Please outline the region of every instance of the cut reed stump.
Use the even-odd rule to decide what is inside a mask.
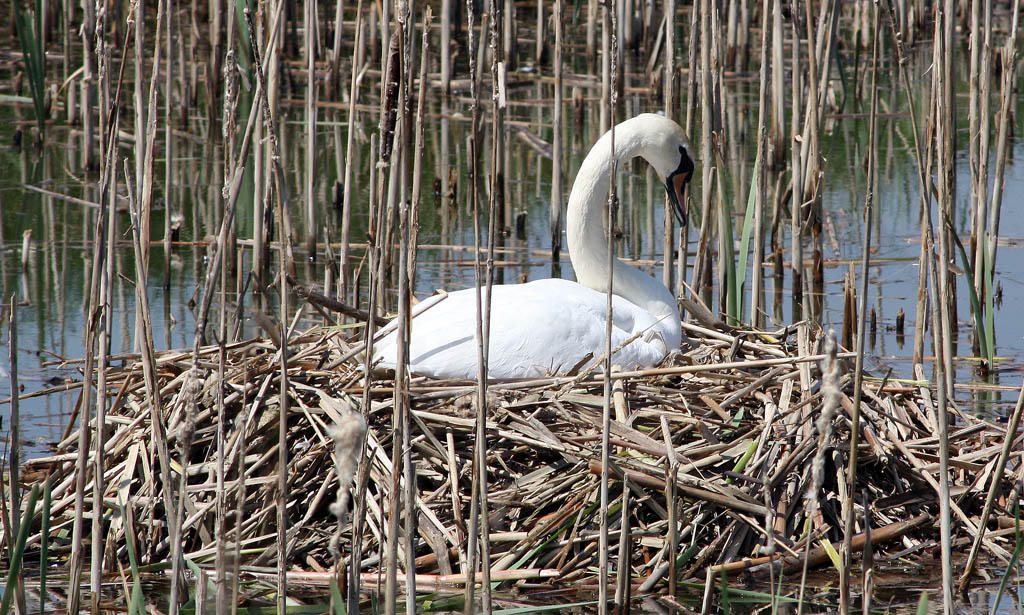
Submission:
[[[657,369],[615,374],[611,517],[613,569],[618,570],[618,533],[628,528],[631,581],[647,592],[665,588],[675,561],[675,579],[705,579],[708,570],[756,574],[770,566],[831,565],[823,541],[840,542],[853,377],[839,376],[839,406],[826,430],[819,420],[824,399],[818,341],[805,326],[773,333],[686,327],[695,347],[670,357]],[[597,567],[602,384],[599,373],[489,386],[487,438],[493,579],[506,587],[594,583]],[[224,382],[217,379],[216,347],[204,348],[195,367],[188,352],[161,352],[157,364],[175,483],[187,471],[183,532],[186,558],[211,567],[215,551],[216,421],[225,420],[227,510],[241,513],[227,522],[229,552],[237,541],[242,571],[266,572],[276,557],[276,481],[279,402],[278,348],[269,340],[255,339],[228,346]],[[369,408],[359,409],[363,380],[353,352],[358,342],[344,340],[342,331],[315,329],[289,342],[288,489],[288,556],[297,582],[326,583],[333,561],[329,545],[337,523],[329,511],[338,491],[330,430],[348,412],[362,412],[368,425],[364,462],[369,464],[365,492],[351,495],[365,506],[365,527],[360,566],[364,582],[378,574],[392,470],[393,380],[372,379]],[[936,404],[927,383],[908,385],[867,379],[863,388],[860,448],[854,510],[857,516],[855,548],[863,543],[866,500],[876,567],[888,557],[931,559],[938,534]],[[418,584],[424,587],[457,586],[465,580],[466,540],[471,496],[475,385],[414,379],[409,387],[412,407],[410,443],[416,466],[414,551]],[[103,569],[113,573],[128,566],[128,530],[143,563],[165,562],[171,556],[162,487],[141,363],[129,358],[124,367],[110,367],[105,379],[112,399],[104,460],[107,489],[102,512],[108,547]],[[995,467],[1006,430],[949,407],[956,544],[964,550],[973,542],[989,482],[1000,480],[992,526],[1012,515],[1011,476]],[[22,479],[27,488],[52,476],[51,559],[68,557],[76,474],[90,469],[75,464],[78,433],[69,433],[49,457],[27,461]],[[1013,537],[995,530],[982,543],[989,558],[1006,559]],[[623,520],[617,498],[627,480],[632,501]],[[182,463],[178,440],[187,430],[192,432],[187,463]],[[340,554],[349,559],[350,526],[340,533]],[[1006,467],[1020,469],[1022,450],[1014,445]],[[215,414],[217,386],[224,386],[224,417]],[[181,386],[197,368],[202,389]],[[808,495],[815,471],[820,471],[821,492]],[[186,405],[194,403],[194,425],[186,423]],[[805,506],[807,495],[818,499],[816,507]],[[38,532],[28,544],[39,549]]]

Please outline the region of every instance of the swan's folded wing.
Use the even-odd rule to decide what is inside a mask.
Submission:
[[[565,373],[582,363],[588,367],[603,356],[606,336],[606,295],[566,280],[550,279],[518,285],[495,286],[492,304],[489,352],[489,377],[493,379],[533,378]],[[476,300],[474,288],[448,294],[446,301],[413,319],[409,364],[414,373],[439,378],[475,378],[477,373]],[[619,348],[613,356],[613,363],[632,369],[653,365],[665,355],[666,349],[659,336],[648,335],[657,320],[646,311],[619,297],[613,297],[612,348]],[[376,353],[383,367],[394,367],[396,360],[395,333],[380,341]]]

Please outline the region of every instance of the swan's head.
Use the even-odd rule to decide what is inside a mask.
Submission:
[[[643,114],[633,119],[644,123],[645,146],[642,156],[652,165],[659,176],[664,182],[670,202],[679,223],[685,226],[687,219],[686,202],[684,196],[686,186],[692,177],[695,166],[689,141],[681,127],[674,121],[658,114]]]

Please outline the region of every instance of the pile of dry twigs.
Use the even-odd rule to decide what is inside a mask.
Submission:
[[[823,542],[843,540],[842,506],[851,498],[856,517],[854,547],[859,550],[868,524],[875,561],[931,554],[938,540],[938,407],[926,382],[917,386],[867,379],[862,389],[857,473],[852,499],[846,481],[854,394],[850,352],[827,362],[823,339],[805,325],[770,334],[683,324],[694,345],[655,369],[613,375],[609,521],[612,569],[618,570],[619,541],[626,532],[629,575],[644,590],[659,590],[672,579],[704,578],[708,571],[765,571],[768,566],[831,565]],[[173,480],[165,492],[141,364],[110,368],[105,381],[115,400],[107,416],[103,456],[105,556],[127,562],[125,532],[131,533],[142,562],[166,561],[171,553],[166,492],[179,499],[185,471],[182,542],[185,557],[201,565],[212,563],[218,534],[246,571],[272,565],[276,556],[281,356],[271,340],[255,339],[224,348],[224,367],[218,368],[218,346],[204,347],[195,366],[188,352],[164,352],[155,360]],[[489,385],[487,401],[487,494],[493,580],[529,585],[594,582],[598,564],[603,374]],[[341,527],[341,553],[350,558],[352,522],[365,524],[358,562],[365,575],[381,571],[392,484],[405,491],[405,481],[393,478],[394,381],[372,380],[369,407],[360,409],[365,379],[355,361],[332,365],[352,350],[338,330],[314,330],[289,342],[288,381],[287,545],[296,580],[325,574],[335,562],[329,547],[337,522],[329,510],[338,488],[329,428],[346,413],[361,412],[368,424],[362,471],[352,486],[355,511]],[[415,470],[415,533],[411,541],[419,584],[464,582],[471,507],[476,410],[476,385],[412,378],[410,440]],[[950,477],[953,500],[954,548],[968,548],[982,527],[1009,517],[1012,477],[995,466],[1006,435],[1002,427],[950,408]],[[24,481],[53,480],[52,535],[70,536],[77,474],[91,467],[78,464],[78,433],[70,433],[51,457],[30,460]],[[1007,558],[1008,530],[989,529],[982,544],[985,557]],[[992,520],[978,521],[991,481],[997,480]],[[91,472],[85,492],[86,518],[92,509]],[[1008,466],[1019,466],[1021,447],[1015,446]],[[71,550],[67,542],[51,546],[51,553]],[[223,464],[223,484],[218,492],[218,464]],[[217,525],[217,509],[223,510],[223,531]]]

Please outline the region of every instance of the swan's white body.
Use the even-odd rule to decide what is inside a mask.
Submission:
[[[579,283],[558,279],[540,280],[524,284],[494,286],[492,299],[488,375],[492,379],[517,379],[569,373],[572,369],[588,367],[603,357],[606,341],[608,255],[603,212],[609,189],[611,143],[610,132],[599,139],[581,165],[570,195],[566,227],[568,250]],[[651,366],[679,346],[681,339],[680,316],[675,298],[659,281],[615,258],[613,268],[613,329],[612,334],[613,362],[627,370]],[[466,289],[422,302],[413,311],[409,355],[411,372],[437,378],[476,378],[478,370],[476,332],[476,289]],[[659,115],[644,114],[618,125],[615,130],[615,155],[617,166],[636,156],[645,157],[663,179],[673,177],[682,157],[689,161],[683,147],[687,143],[678,124]],[[377,343],[375,355],[382,367],[394,367],[397,359],[397,334],[393,331]],[[680,199],[685,178],[677,184]]]

